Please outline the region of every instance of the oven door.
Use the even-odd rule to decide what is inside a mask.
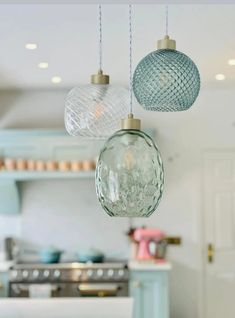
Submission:
[[[10,297],[36,297],[40,298],[55,297],[124,297],[128,296],[128,282],[112,283],[101,283],[95,282],[93,283],[69,283],[47,284],[37,284],[27,283],[23,284],[19,283],[10,283]],[[38,293],[36,292],[38,288]],[[47,286],[47,288],[43,287]]]
[[[11,283],[9,287],[9,293],[10,297],[23,297],[42,298],[59,297],[63,297],[62,295],[66,287],[65,284],[39,284],[33,283],[35,284],[29,283]]]
[[[124,293],[123,288],[125,287],[119,284],[105,283],[85,283],[83,284],[79,284],[77,288],[78,288],[79,296],[82,297],[117,297]]]

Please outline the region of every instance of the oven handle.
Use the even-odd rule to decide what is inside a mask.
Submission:
[[[103,297],[112,296],[116,296],[119,290],[120,290],[120,286],[116,284],[79,284],[78,286],[78,290],[82,296],[94,296]]]
[[[39,284],[26,284],[28,285],[22,284],[17,284],[17,286],[16,286],[20,292],[21,291],[28,292],[29,290],[29,286],[32,285],[41,285]],[[61,286],[57,285],[53,285],[55,284],[51,285],[51,291],[53,292],[57,291],[61,289]]]

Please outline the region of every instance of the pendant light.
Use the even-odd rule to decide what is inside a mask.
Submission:
[[[158,41],[157,50],[150,53],[140,61],[135,70],[133,78],[133,89],[136,99],[146,110],[155,111],[184,111],[191,107],[195,101],[199,93],[200,87],[200,77],[199,72],[194,62],[185,54],[176,50],[176,42],[168,37],[168,8],[166,5],[166,35],[164,39]]]
[[[85,85],[80,85],[72,89],[68,94],[65,103],[65,125],[66,129],[70,135],[96,138],[100,138],[109,136],[118,128],[119,122],[122,117],[127,115],[128,95],[128,91],[126,88],[118,86],[113,86],[109,84],[109,76],[104,74],[102,68],[102,9],[100,4],[99,7],[99,68],[98,73],[91,76],[91,84]]]
[[[138,217],[149,217],[156,209],[162,196],[163,190],[164,177],[163,166],[160,154],[153,140],[146,134],[140,130],[140,120],[134,118],[132,108],[133,101],[132,94],[132,7],[130,4],[129,9],[129,24],[130,46],[130,113],[127,118],[122,120],[121,125],[121,129],[111,136],[104,145],[100,153],[96,169],[96,189],[97,195],[103,209],[111,216]]]

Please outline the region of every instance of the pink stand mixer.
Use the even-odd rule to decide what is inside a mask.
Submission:
[[[134,240],[138,242],[139,244],[137,254],[137,259],[140,260],[152,260],[156,258],[150,253],[150,251],[149,247],[151,242],[158,242],[165,238],[165,233],[158,229],[150,228],[139,228],[135,230],[134,235]]]

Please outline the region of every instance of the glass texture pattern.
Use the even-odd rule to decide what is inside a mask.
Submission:
[[[96,169],[96,192],[101,205],[108,215],[112,216],[131,217],[148,217],[155,211],[162,197],[164,181],[164,172],[161,157],[157,147],[151,138],[143,132],[138,130],[119,130],[107,140],[102,149],[99,157]]]
[[[200,77],[198,69],[192,60],[184,54],[176,50],[164,49],[160,50],[157,50],[149,54],[140,61],[135,70],[133,78],[133,90],[137,100],[146,110],[155,111],[182,111],[186,110],[192,106],[198,96],[200,88]]]
[[[72,89],[67,96],[65,103],[65,117],[64,117],[66,129],[70,135],[95,138],[107,137],[114,133],[119,127],[121,119],[127,117],[129,102],[129,94],[127,88],[105,84],[104,85],[98,84],[91,84],[89,85],[84,85],[78,86]]]

